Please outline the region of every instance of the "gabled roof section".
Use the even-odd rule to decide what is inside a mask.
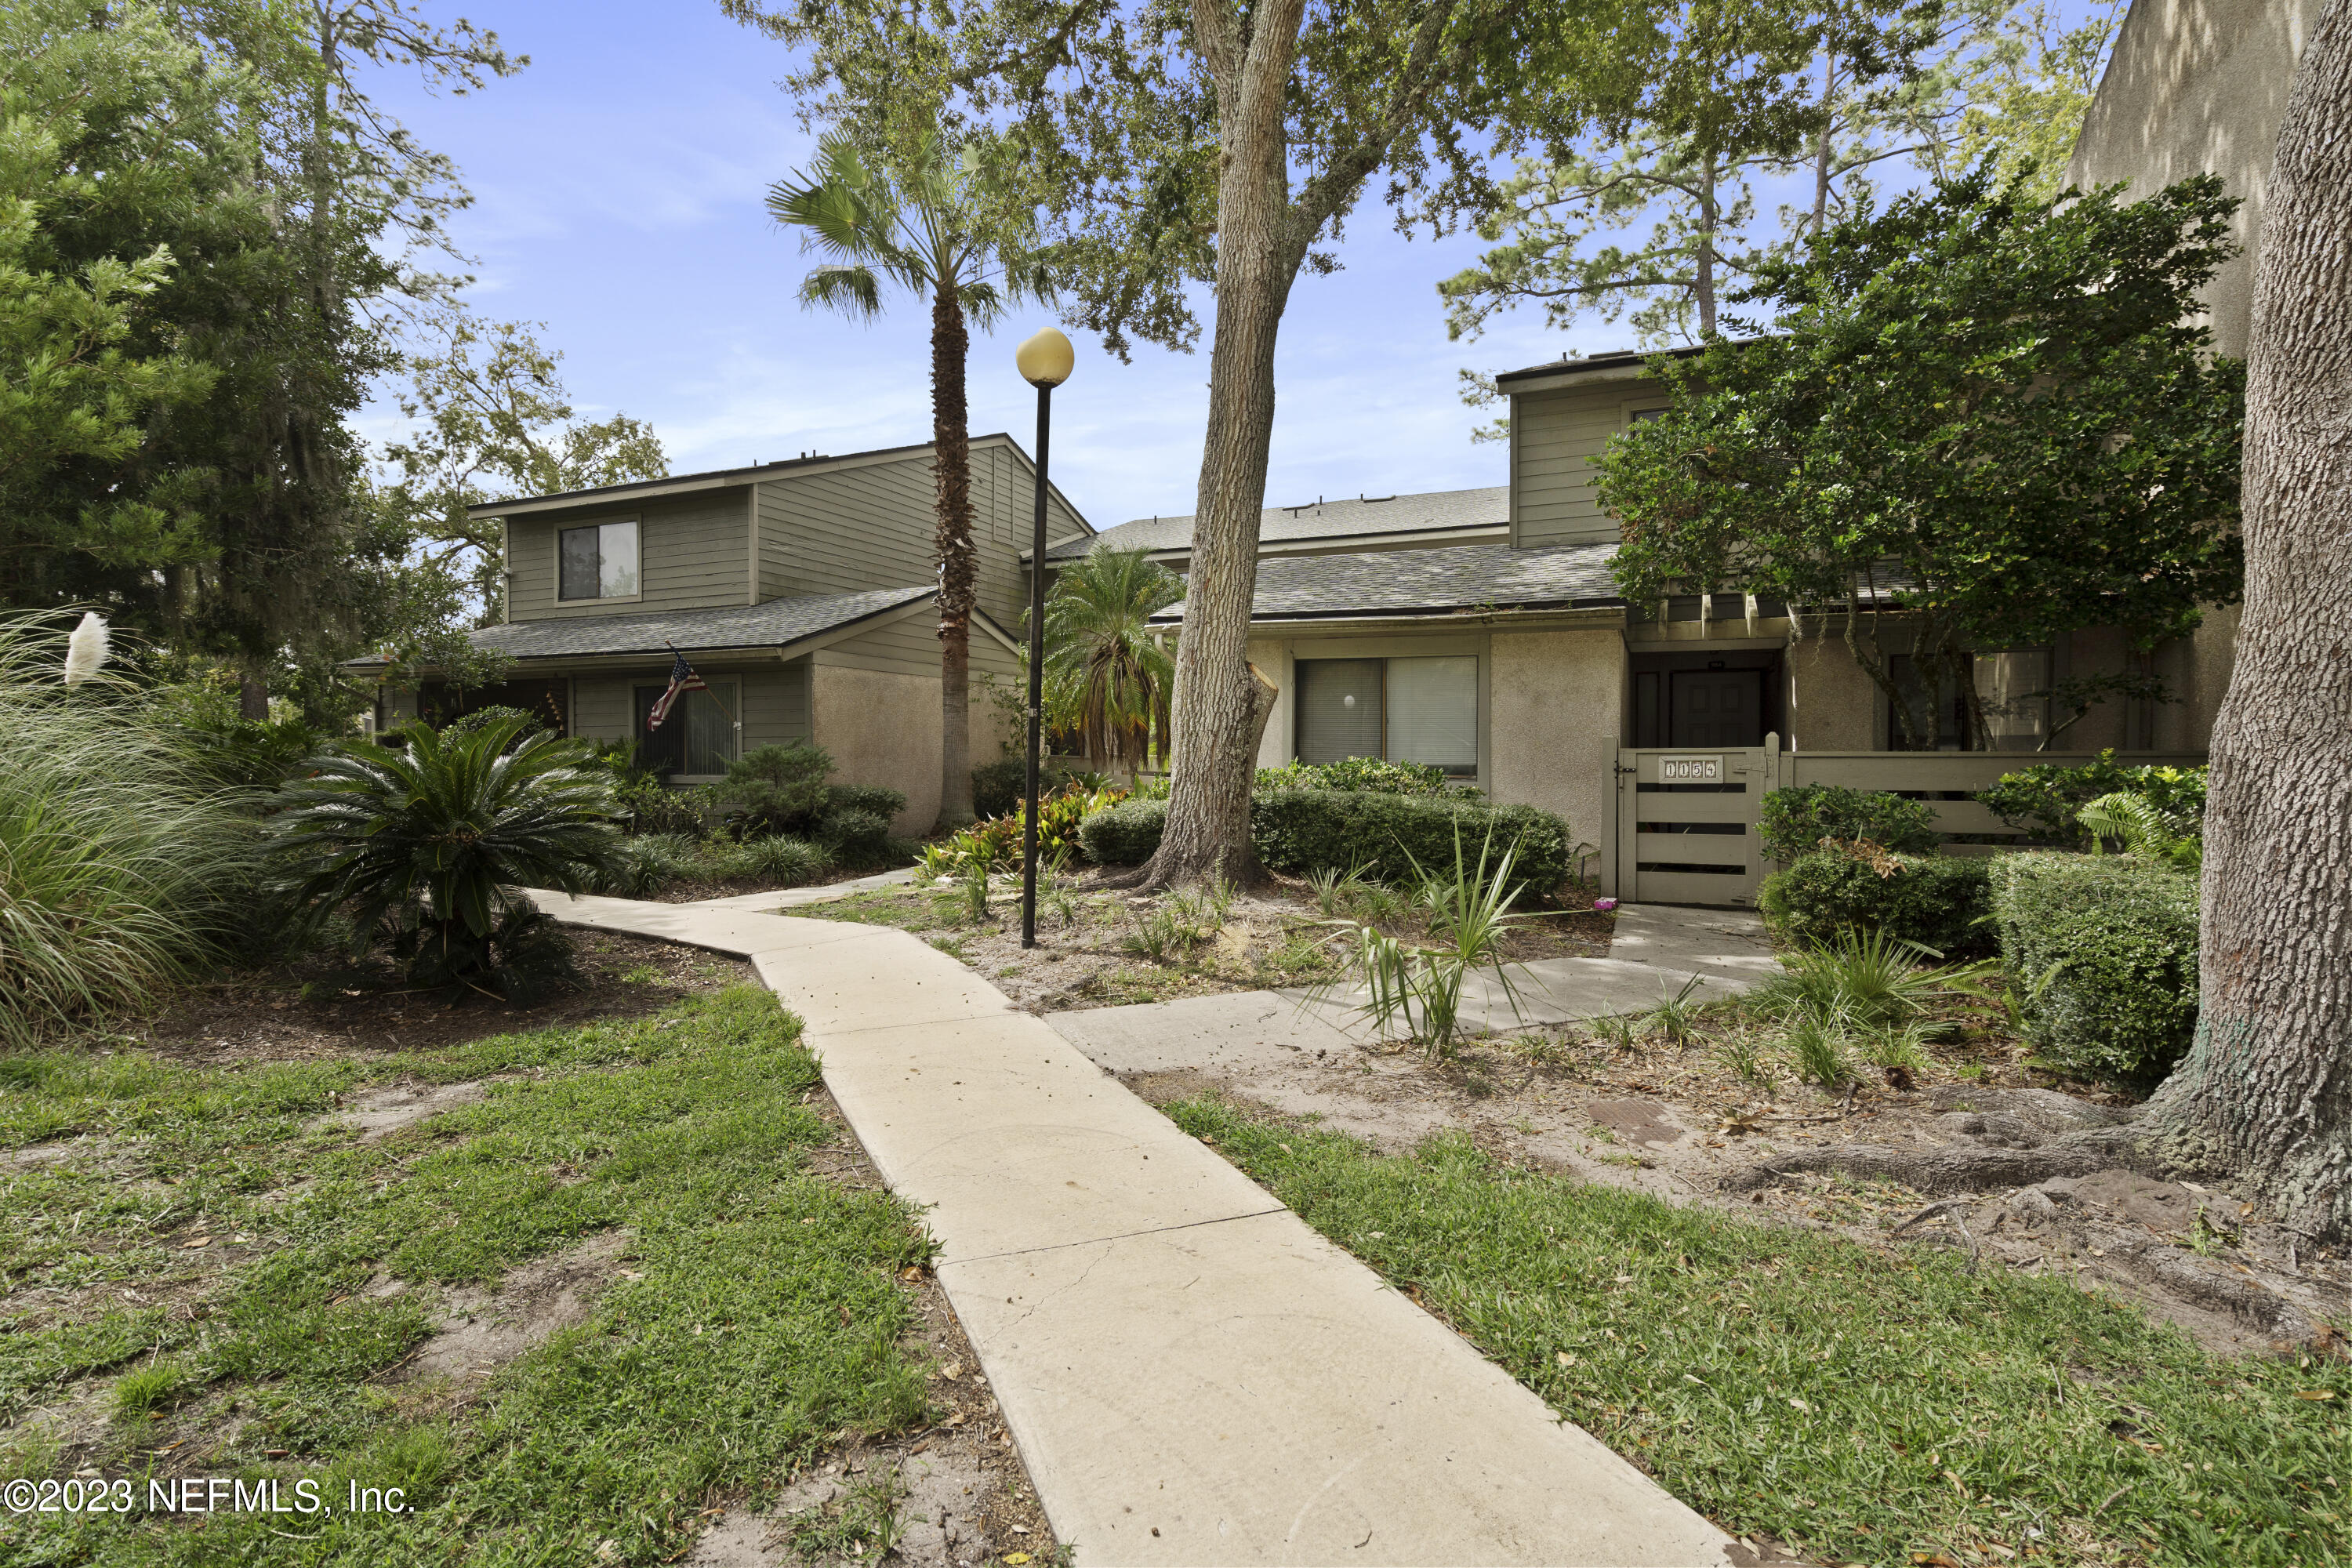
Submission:
[[[469,516],[478,519],[505,518],[578,507],[652,499],[704,490],[739,487],[809,473],[854,468],[930,454],[931,442],[839,455],[819,455],[725,469],[630,482],[567,492],[481,503],[468,508]],[[1002,444],[1034,475],[1034,462],[1011,434],[1000,432],[971,437],[972,449]],[[1062,491],[1049,482],[1048,489],[1090,537],[1095,529]]]
[[[1608,566],[1619,545],[1602,543],[1525,549],[1501,544],[1263,560],[1258,564],[1253,621],[1288,621],[1504,610],[1601,608],[1622,602]],[[1151,617],[1158,623],[1181,622],[1183,607],[1181,603]]]
[[[1647,361],[1662,356],[1681,360],[1704,353],[1706,344],[1653,350],[1620,350],[1578,358],[1567,358],[1499,374],[1495,378],[1497,388],[1507,393],[1546,391],[1606,381],[1632,381],[1648,378]],[[1737,344],[1759,340],[1730,340]]]
[[[538,620],[498,626],[471,632],[468,638],[476,647],[498,649],[519,660],[664,654],[673,647],[685,654],[743,649],[774,651],[890,614],[936,595],[935,584],[835,595],[780,598],[752,605],[627,616],[590,616]],[[355,666],[376,666],[389,662],[380,657],[351,661]]]
[[[1379,497],[1338,498],[1266,509],[1260,514],[1260,551],[1285,545],[1412,535],[1507,531],[1510,519],[1508,486]],[[1048,548],[1049,561],[1082,557],[1095,543],[1173,554],[1191,550],[1194,515],[1133,520],[1102,531],[1091,539],[1071,539]]]

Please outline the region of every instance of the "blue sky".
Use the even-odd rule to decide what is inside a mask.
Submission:
[[[470,298],[486,315],[544,322],[577,405],[596,415],[619,409],[653,422],[678,471],[928,440],[928,311],[902,307],[872,327],[802,310],[793,294],[808,263],[761,205],[768,183],[804,161],[810,145],[776,81],[787,60],[783,49],[692,0],[663,6],[591,0],[468,0],[463,13],[534,62],[520,75],[467,96],[427,98],[404,80],[384,79],[378,93],[427,145],[456,159],[477,200],[452,226],[458,247],[479,261]],[[1476,252],[1475,238],[1404,240],[1381,211],[1364,211],[1349,228],[1340,274],[1300,279],[1284,322],[1268,503],[1502,484],[1502,450],[1468,438],[1487,415],[1459,403],[1456,367],[1506,369],[1562,353],[1631,345],[1623,327],[1598,327],[1564,338],[1526,317],[1470,344],[1448,343],[1433,285]],[[1055,400],[1056,482],[1099,528],[1139,515],[1192,511],[1209,370],[1203,347],[1187,355],[1139,345],[1125,366],[1078,333],[1078,369]],[[1010,430],[1029,446],[1034,395],[1013,373],[1013,345],[1053,316],[1034,308],[973,345],[969,380],[973,431]]]
[[[454,157],[477,200],[451,225],[457,246],[478,261],[470,298],[486,315],[546,323],[541,341],[564,353],[568,386],[583,412],[624,411],[652,422],[681,473],[818,451],[837,453],[929,439],[927,311],[908,301],[872,327],[802,310],[793,293],[809,263],[761,205],[767,184],[805,161],[811,144],[775,81],[788,62],[781,46],[725,20],[706,0],[468,0],[464,13],[534,62],[520,75],[464,97],[426,97],[405,79],[383,79],[378,95],[430,147]],[[1502,448],[1469,439],[1486,415],[1459,402],[1456,369],[1502,370],[1560,355],[1633,346],[1622,323],[1548,332],[1532,311],[1507,317],[1475,343],[1448,342],[1433,286],[1479,249],[1475,237],[1405,239],[1371,207],[1350,223],[1338,275],[1299,279],[1282,329],[1268,504],[1498,484],[1505,480]],[[1204,347],[1187,355],[1140,345],[1124,366],[1078,333],[1078,369],[1056,399],[1055,479],[1098,528],[1138,516],[1192,510],[1208,370]],[[969,377],[971,429],[1030,435],[1034,396],[1012,371],[1013,344],[1053,317],[1034,309],[974,344]],[[366,425],[372,435],[389,429],[380,408]]]

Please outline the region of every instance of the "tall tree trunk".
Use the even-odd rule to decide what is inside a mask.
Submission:
[[[1166,832],[1140,880],[1155,888],[1219,878],[1244,885],[1260,878],[1249,835],[1250,797],[1259,729],[1256,680],[1248,668],[1247,647],[1275,402],[1274,358],[1281,316],[1306,246],[1288,202],[1283,107],[1304,7],[1302,0],[1270,0],[1255,12],[1245,38],[1221,5],[1195,0],[1194,13],[1218,89],[1221,139],[1214,331],[1207,417],[1184,619],[1177,652],[1172,706],[1174,757]]]
[[[935,488],[942,710],[941,778],[937,829],[949,831],[974,820],[971,779],[969,682],[970,634],[974,598],[975,566],[970,482],[966,374],[968,339],[959,292],[953,276],[942,276],[935,291],[932,329]]]
[[[2331,0],[2308,37],[2283,120],[2262,237],[2248,364],[2243,505],[2246,587],[2234,669],[2213,732],[2202,897],[2200,1027],[2194,1048],[2148,1107],[2166,1158],[2232,1173],[2289,1225],[2331,1239],[2352,1235],[2352,619],[2340,596],[2352,568],[2352,0]]]
[[[1832,48],[1825,55],[1823,89],[1822,104],[1822,122],[1817,137],[1814,159],[1814,196],[1810,226],[1811,236],[1818,239],[1824,227],[1831,181],[1837,56]]]

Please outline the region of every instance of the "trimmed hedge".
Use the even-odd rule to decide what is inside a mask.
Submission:
[[[1454,866],[1457,822],[1464,852],[1474,858],[1491,833],[1492,858],[1517,844],[1513,882],[1548,895],[1565,882],[1573,869],[1569,825],[1558,816],[1528,805],[1491,806],[1467,800],[1366,791],[1278,788],[1254,796],[1251,830],[1257,856],[1271,869],[1293,873],[1362,866],[1367,874],[1398,883],[1412,878],[1414,860],[1429,871]],[[1132,799],[1086,818],[1079,836],[1089,858],[1105,865],[1138,865],[1156,852],[1165,823],[1166,801]]]
[[[1915,855],[1933,854],[1943,837],[1933,826],[1937,813],[1927,803],[1890,793],[1818,784],[1772,790],[1761,798],[1759,816],[1759,843],[1766,858],[1789,863],[1817,851],[1823,837],[1847,842],[1867,839],[1895,852]]]
[[[1495,807],[1465,800],[1363,791],[1281,789],[1260,794],[1253,800],[1252,836],[1260,860],[1272,869],[1295,873],[1361,865],[1367,874],[1395,883],[1413,879],[1415,860],[1426,871],[1454,865],[1457,823],[1462,853],[1474,863],[1482,844],[1491,844],[1489,863],[1516,843],[1513,884],[1549,895],[1566,882],[1572,869],[1568,824],[1558,816],[1524,804]]]
[[[1078,828],[1079,842],[1088,858],[1100,865],[1122,866],[1141,864],[1157,852],[1162,834],[1168,805],[1164,799],[1129,799],[1085,817]]]
[[[1798,858],[1788,868],[1767,877],[1759,891],[1759,909],[1788,939],[1807,943],[1825,943],[1843,930],[1870,927],[1935,950],[1949,960],[1991,956],[1998,936],[1986,921],[1991,910],[1987,858],[1905,855],[1888,857],[1895,868],[1884,877],[1871,860],[1837,850],[1818,850]]]
[[[2067,1072],[2144,1087],[2167,1074],[2194,1041],[2199,1005],[2199,908],[2197,879],[2139,857],[2030,853],[2001,857],[1992,866],[1991,891],[2002,959],[2014,981],[2033,995],[2026,1012],[2032,1037],[2045,1057]]]

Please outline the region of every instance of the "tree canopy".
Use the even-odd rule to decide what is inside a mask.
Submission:
[[[1984,719],[1966,668],[1972,650],[2039,646],[2071,629],[2118,626],[2139,648],[2193,627],[2202,607],[2236,599],[2242,572],[2236,529],[2243,364],[2211,355],[2207,331],[2192,324],[2199,290],[2232,250],[2221,182],[2202,175],[2128,205],[2113,190],[2042,199],[1982,168],[1828,228],[1801,257],[1766,266],[1744,300],[1771,308],[1773,335],[1651,362],[1673,406],[1627,433],[1601,458],[1601,499],[1624,523],[1614,571],[1630,601],[1733,588],[1784,601],[1819,626],[1838,618],[1853,656],[1888,697],[1900,728],[1918,742],[1948,740],[1944,705],[1919,701],[1889,668],[1892,653],[1949,673],[1979,731]]]

